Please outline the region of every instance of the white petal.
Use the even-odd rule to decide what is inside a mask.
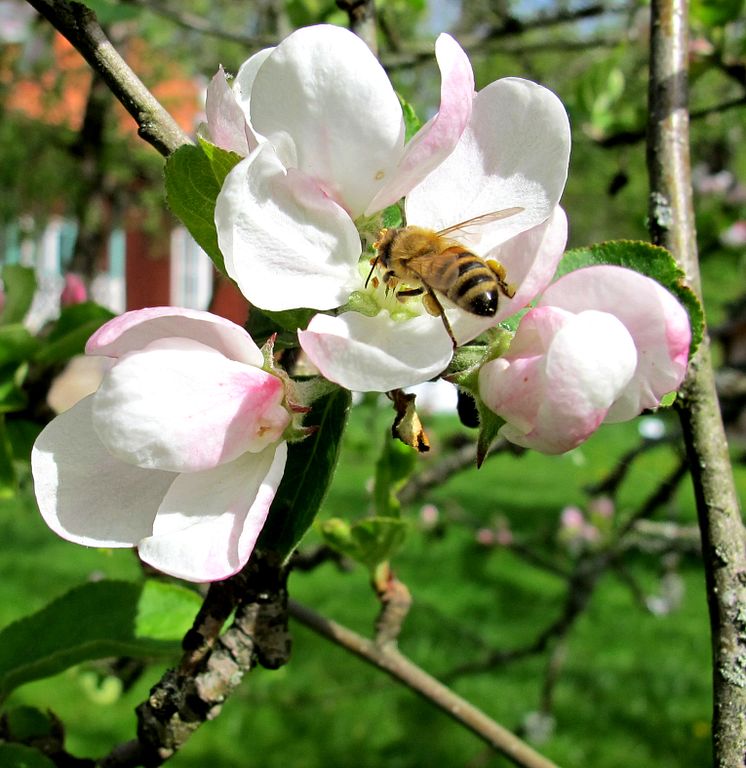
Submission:
[[[154,307],[127,312],[109,321],[91,336],[86,345],[86,353],[113,357],[117,357],[143,348],[155,340],[165,338],[187,338],[200,342],[217,350],[231,359],[260,367],[263,363],[262,353],[245,329],[222,317],[203,311],[174,307]]]
[[[558,203],[564,187],[569,159],[570,135],[568,118],[560,101],[552,92],[532,82],[515,78],[507,78],[493,82],[475,96],[471,121],[452,154],[406,197],[407,223],[439,230],[484,214],[515,207],[522,207],[524,211],[490,224],[471,228],[459,239],[479,253],[486,253],[496,246],[524,231],[542,223],[550,216]]]
[[[35,491],[40,511],[47,525],[61,537],[83,545],[102,547],[132,547],[141,539],[150,534],[157,509],[177,475],[169,472],[142,469],[122,462],[110,455],[98,438],[92,425],[91,404],[93,399],[89,396],[50,422],[37,439],[31,457]]]
[[[474,91],[474,79],[469,59],[455,40],[447,34],[441,34],[436,42],[436,56],[441,73],[441,101],[438,113],[424,125],[406,146],[404,153],[396,169],[367,208],[366,214],[372,214],[398,201],[420,182],[453,151],[471,116]]]
[[[301,345],[309,358],[326,378],[351,390],[383,392],[424,382],[434,377],[448,365],[452,355],[452,343],[439,318],[423,315],[405,320],[394,320],[385,310],[372,318],[351,311],[336,317],[317,315],[310,322],[307,330],[298,332]]]
[[[142,539],[138,548],[141,558],[157,569],[176,577],[194,581],[210,581],[223,579],[239,571],[247,562],[264,523],[284,470],[287,451],[283,443],[256,454],[245,454],[234,461],[211,470],[179,476],[164,499],[156,517],[152,536]]]
[[[329,25],[319,25],[298,30],[282,41],[258,70],[251,93],[251,115],[253,127],[270,141],[276,133],[288,134],[297,148],[298,168],[321,185],[329,196],[343,206],[353,219],[361,214],[396,164],[402,153],[404,141],[404,125],[399,102],[384,70],[363,41],[347,30]]]
[[[230,360],[211,348],[186,339],[170,339],[152,344],[143,351],[123,357],[108,373],[93,398],[93,423],[99,437],[113,455],[127,462],[141,467],[180,472],[198,471],[231,461],[246,451],[258,451],[279,439],[289,420],[289,414],[280,406],[285,390],[278,378],[257,368]]]
[[[345,211],[325,195],[313,182],[298,171],[286,171],[271,145],[265,143],[229,173],[216,201],[215,220],[219,243],[228,274],[235,279],[244,295],[254,305],[271,311],[297,308],[330,309],[344,304],[360,281],[357,264],[361,251],[360,239],[354,224]]]

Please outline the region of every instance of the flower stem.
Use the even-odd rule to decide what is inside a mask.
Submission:
[[[402,654],[392,644],[380,645],[331,620],[325,618],[293,600],[289,600],[288,609],[291,616],[314,631],[382,670],[439,708],[449,716],[470,730],[494,749],[522,768],[558,768],[555,764],[534,750],[511,732],[490,718],[483,712],[428,674]]]

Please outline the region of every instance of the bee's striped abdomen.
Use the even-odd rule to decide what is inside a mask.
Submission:
[[[459,253],[455,263],[457,273],[446,294],[450,300],[466,311],[481,316],[494,316],[497,310],[498,300],[498,284],[494,273],[482,260],[468,251],[464,250]]]

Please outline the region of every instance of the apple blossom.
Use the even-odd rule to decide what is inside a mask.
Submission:
[[[220,580],[240,570],[249,558],[283,473],[287,453],[283,435],[292,418],[285,406],[285,386],[278,377],[262,369],[263,354],[243,328],[207,312],[165,307],[131,311],[106,323],[87,341],[86,354],[114,359],[96,391],[50,422],[36,441],[32,453],[32,468],[38,505],[47,525],[64,538],[83,545],[103,547],[137,547],[141,560],[166,573],[192,581]]]
[[[327,378],[350,389],[384,391],[420,383],[440,373],[450,361],[453,345],[440,318],[427,313],[419,297],[402,302],[375,281],[366,286],[370,254],[363,252],[358,227],[368,233],[382,210],[403,198],[406,223],[438,231],[494,211],[515,207],[516,215],[449,234],[479,256],[500,261],[517,293],[501,301],[496,317],[473,316],[442,299],[458,342],[464,342],[529,303],[550,281],[567,239],[567,219],[558,204],[567,174],[571,133],[565,111],[555,94],[531,82],[512,77],[493,82],[476,94],[469,60],[453,38],[440,34],[434,49],[442,77],[440,110],[407,144],[401,105],[382,67],[364,43],[345,29],[323,25],[297,30],[275,48],[257,54],[244,64],[230,89],[221,73],[215,77],[208,100],[208,131],[213,140],[246,156],[227,176],[215,205],[215,225],[226,269],[253,306],[272,311],[306,308],[335,313],[316,315],[298,337],[307,356]]]
[[[584,442],[601,424],[629,420],[648,408],[656,407],[664,395],[677,389],[685,375],[691,335],[687,312],[670,293],[653,280],[634,271],[614,266],[592,266],[566,274],[546,290],[535,308],[529,311],[522,319],[507,354],[484,365],[479,373],[479,394],[486,405],[506,422],[499,433],[514,443],[549,453],[562,453]]]

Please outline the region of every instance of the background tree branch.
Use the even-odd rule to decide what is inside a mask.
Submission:
[[[94,13],[83,4],[66,0],[27,0],[30,4],[43,16],[79,51],[95,72],[99,74],[112,92],[138,124],[138,135],[165,156],[191,141],[188,137],[117,52],[98,22]]]
[[[742,610],[746,600],[746,557],[744,549],[744,532],[719,405],[706,334],[679,395],[679,412],[688,453],[700,523],[712,636],[714,685],[713,745],[715,766],[745,765],[746,759],[746,623]],[[690,177],[687,62],[688,50],[688,5],[686,0],[653,0],[651,7],[651,54],[649,100],[648,167],[650,179],[649,217],[652,240],[669,248],[683,267],[691,286],[701,295]]]

